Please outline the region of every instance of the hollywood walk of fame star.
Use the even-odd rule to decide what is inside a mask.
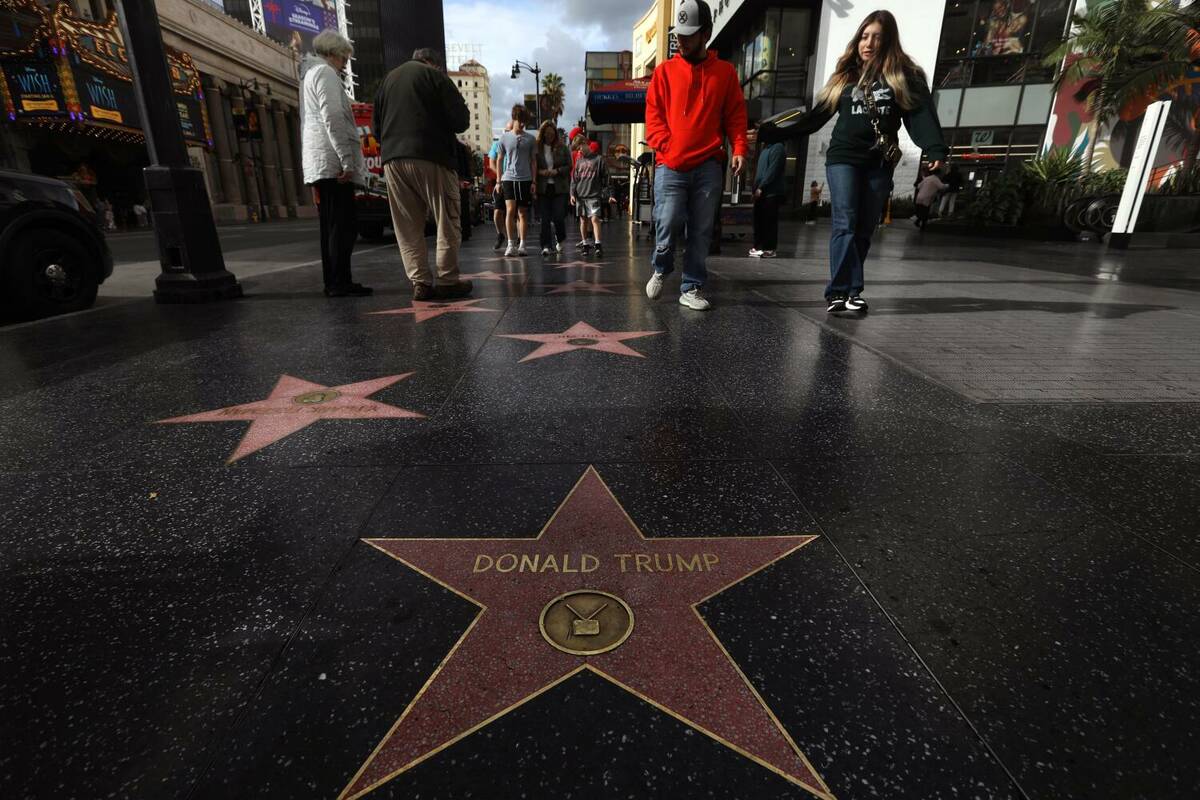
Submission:
[[[556,287],[547,292],[548,295],[553,294],[586,292],[593,293],[606,293],[615,294],[610,287],[622,286],[624,284],[618,283],[601,283],[589,282],[581,280],[576,280],[566,284],[541,284],[542,287]]]
[[[395,315],[412,314],[416,323],[420,323],[435,318],[444,314],[457,313],[501,313],[497,310],[475,307],[474,304],[482,302],[482,298],[449,302],[427,301],[420,301],[414,300],[411,307],[372,312],[368,312],[372,315]]]
[[[493,281],[505,281],[511,278],[518,277],[525,277],[525,273],[517,272],[498,273],[493,270],[473,273],[461,273],[460,277],[465,279]]]
[[[661,334],[664,331],[601,331],[581,320],[561,333],[521,334],[498,334],[503,338],[510,338],[540,343],[541,346],[521,359],[519,363],[581,349],[587,349],[640,358],[645,358],[643,354],[625,345],[622,341]]]
[[[568,269],[573,267],[577,267],[585,269],[599,269],[613,262],[592,262],[577,260],[554,265],[554,269]]]
[[[366,542],[481,608],[471,624],[342,792],[341,800],[360,797],[500,717],[586,669],[826,800],[833,800],[829,790],[698,611],[700,604],[812,542],[817,536],[646,539],[591,466],[535,539],[371,539]]]
[[[351,384],[329,387],[283,374],[266,399],[185,416],[159,420],[159,424],[174,423],[250,421],[251,425],[226,463],[232,463],[322,419],[374,419],[425,418],[422,414],[368,399],[369,396],[415,374],[410,372]]]

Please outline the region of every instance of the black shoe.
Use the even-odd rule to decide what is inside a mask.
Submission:
[[[829,313],[834,313],[844,311],[847,309],[847,299],[845,295],[837,294],[829,296],[827,311]]]
[[[851,295],[845,302],[845,309],[852,311],[868,312],[868,303],[859,295]]]
[[[413,299],[416,301],[429,301],[434,299],[435,295],[435,291],[432,285],[425,283],[415,283],[413,287]]]
[[[504,246],[506,239],[504,234],[498,234],[496,242],[493,248],[496,251],[500,250]]]
[[[373,289],[358,283],[352,283],[347,287],[346,291],[348,295],[357,297],[370,296],[373,294]]]
[[[593,250],[595,256],[599,257],[603,255],[603,247],[601,243],[595,243]]]
[[[452,299],[464,297],[472,293],[473,285],[471,280],[460,280],[453,284],[449,285],[437,286],[434,291],[437,298],[442,299]]]

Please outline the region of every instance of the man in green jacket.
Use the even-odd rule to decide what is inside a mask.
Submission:
[[[374,129],[380,142],[393,225],[406,273],[414,285],[414,300],[461,297],[471,293],[472,283],[459,278],[458,253],[461,231],[456,134],[468,129],[471,115],[463,98],[446,73],[441,52],[428,48],[415,50],[413,60],[393,69],[385,78],[374,102]],[[437,228],[437,253],[436,276],[430,273],[424,231],[427,217],[432,216]]]

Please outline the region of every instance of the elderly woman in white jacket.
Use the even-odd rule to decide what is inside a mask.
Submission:
[[[314,56],[306,56],[301,66],[302,154],[304,183],[312,187],[319,211],[322,263],[326,297],[370,296],[372,289],[353,282],[351,275],[351,255],[357,236],[354,185],[366,185],[366,172],[360,139],[341,75],[353,51],[351,43],[337,31],[325,30],[313,40]]]

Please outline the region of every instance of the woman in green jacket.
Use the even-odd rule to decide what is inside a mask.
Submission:
[[[535,150],[538,210],[541,222],[540,238],[543,256],[562,252],[566,237],[566,217],[571,175],[571,156],[566,146],[560,139],[554,121],[546,120],[539,128]]]
[[[830,281],[825,291],[829,312],[868,310],[863,294],[864,266],[874,231],[893,187],[892,176],[899,153],[897,134],[902,122],[914,141],[923,149],[932,170],[938,169],[948,155],[925,75],[901,47],[896,19],[889,11],[875,11],[864,19],[838,62],[833,75],[816,98],[812,111],[790,110],[765,120],[758,133],[762,142],[775,142],[807,135],[821,129],[836,113],[838,117],[827,152],[826,167],[832,210]]]

